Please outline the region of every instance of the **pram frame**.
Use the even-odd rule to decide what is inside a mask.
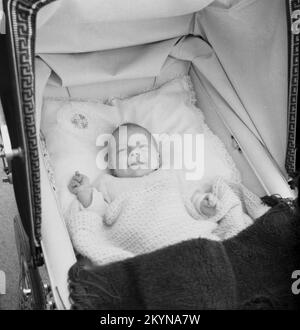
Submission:
[[[15,232],[19,255],[21,272],[20,277],[20,292],[19,303],[21,308],[30,309],[42,309],[46,307],[45,294],[37,267],[44,264],[40,242],[41,236],[41,207],[38,138],[35,120],[35,70],[34,66],[35,46],[35,27],[37,14],[40,8],[52,2],[52,0],[25,1],[10,0],[2,2],[6,21],[6,34],[1,37],[0,42],[2,47],[1,62],[6,64],[1,76],[9,81],[8,85],[1,81],[1,98],[5,117],[11,141],[12,150],[20,150],[9,161],[14,181],[14,190],[20,216],[15,218]]]
[[[29,278],[31,296],[29,304],[24,304],[24,301],[28,302],[28,297],[21,292],[20,302],[22,308],[43,309],[47,307],[46,294],[37,268],[44,264],[42,248],[40,243],[41,237],[41,212],[40,179],[38,149],[38,134],[35,121],[35,72],[34,61],[35,51],[36,21],[38,10],[56,0],[3,0],[3,7],[6,19],[6,34],[0,37],[1,50],[0,55],[1,63],[4,63],[0,78],[0,95],[13,150],[21,150],[11,160],[11,169],[14,180],[14,188],[20,216],[15,218],[15,229],[21,267],[21,282],[26,283],[25,278]],[[300,140],[299,134],[296,129],[299,118],[297,118],[299,80],[299,55],[296,51],[296,47],[299,43],[299,33],[294,33],[292,29],[289,29],[289,88],[289,104],[288,108],[289,128],[286,167],[288,173],[292,178],[296,176],[299,170],[299,157],[296,153]],[[297,18],[293,13],[300,8],[299,1],[287,0],[287,8],[288,26],[294,25]],[[9,83],[5,83],[7,79]]]
[[[299,175],[299,153],[297,153],[299,146],[300,136],[299,129],[297,132],[297,125],[299,122],[299,116],[297,116],[299,105],[299,52],[300,40],[299,35],[300,31],[299,28],[300,20],[299,22],[300,14],[300,3],[297,1],[292,1],[290,0],[286,2],[288,27],[292,27],[288,31],[288,69],[289,67],[288,76],[288,137],[286,157],[286,161],[285,165],[288,173],[293,179]]]

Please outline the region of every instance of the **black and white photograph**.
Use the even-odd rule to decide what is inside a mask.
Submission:
[[[300,309],[300,209],[298,199],[300,171],[300,81],[300,0],[0,0],[0,315],[9,310],[95,310],[95,325],[118,325],[124,327],[163,325],[200,326],[202,319],[222,321],[213,315],[217,311],[296,311]]]

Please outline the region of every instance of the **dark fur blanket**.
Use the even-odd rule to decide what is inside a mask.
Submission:
[[[222,243],[199,239],[191,240],[144,255],[99,267],[93,267],[81,262],[76,263],[69,271],[69,279],[70,297],[73,309],[215,309],[297,309],[297,297],[292,294],[291,288],[292,282],[291,275],[293,271],[300,268],[300,227],[299,220],[286,204],[279,204],[258,220],[250,227],[235,237]]]

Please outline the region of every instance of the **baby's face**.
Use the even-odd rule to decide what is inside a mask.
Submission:
[[[132,124],[124,124],[114,131],[113,136],[115,138],[110,140],[108,153],[110,166],[113,170],[116,177],[140,177],[149,174],[159,167],[159,154],[157,145],[149,131],[142,127]]]

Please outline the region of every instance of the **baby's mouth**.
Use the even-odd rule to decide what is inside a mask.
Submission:
[[[141,166],[147,165],[146,164],[146,163],[138,161],[139,162],[135,162],[130,164],[129,165],[130,168],[135,170],[141,168]]]

